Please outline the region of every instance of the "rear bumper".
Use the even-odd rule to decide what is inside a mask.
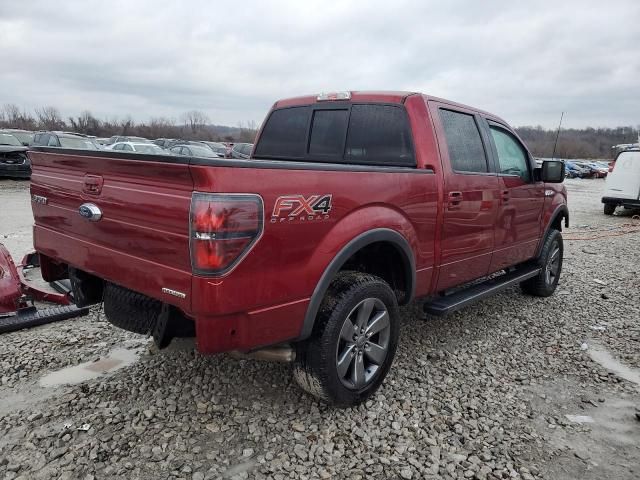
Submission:
[[[0,177],[23,178],[30,178],[31,174],[31,168],[29,164],[14,164],[0,163]]]
[[[602,197],[602,203],[606,204],[610,204],[618,206],[622,206],[630,208],[640,208],[640,199],[616,198],[618,197]]]
[[[228,276],[224,280],[195,276],[187,272],[156,264],[143,259],[98,245],[37,225],[34,228],[34,244],[37,251],[51,258],[154,299],[173,305],[195,321],[198,351],[205,354],[210,354],[233,350],[248,351],[264,346],[273,345],[297,338],[300,333],[310,299],[304,298],[269,306],[252,307],[248,301],[239,312],[237,303],[229,303],[228,296],[242,294],[256,287],[241,280],[231,281]],[[169,285],[172,291],[185,292],[185,298],[162,292]]]
[[[261,347],[285,342],[297,338],[300,334],[301,326],[309,304],[309,298],[261,309],[229,315],[215,316],[195,316],[196,325],[197,347],[202,354],[210,354],[234,350],[249,351]]]
[[[172,305],[189,314],[191,310],[191,273],[166,266],[71,236],[39,225],[34,225],[34,246],[36,251],[60,262],[70,265],[95,276],[101,278]],[[184,298],[163,292],[163,288],[169,288],[174,292],[184,292]]]

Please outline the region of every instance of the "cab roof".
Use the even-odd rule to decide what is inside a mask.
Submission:
[[[367,102],[382,103],[395,103],[400,104],[404,103],[407,97],[414,95],[422,95],[425,101],[431,100],[466,109],[494,118],[500,121],[504,122],[500,117],[480,109],[452,101],[429,95],[418,92],[406,91],[345,91],[336,93],[341,94],[345,93],[350,95],[350,99],[319,100],[317,94],[288,98],[279,100],[274,104],[273,109],[314,104],[319,103],[329,103],[333,101]]]

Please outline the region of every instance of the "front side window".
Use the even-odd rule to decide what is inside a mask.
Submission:
[[[499,168],[498,169],[499,173],[509,175],[517,175],[525,182],[529,182],[531,177],[528,166],[528,155],[520,143],[512,134],[501,128],[491,125],[490,128],[497,152]]]
[[[483,173],[488,172],[487,162],[485,152],[478,127],[473,115],[444,109],[440,109],[440,114],[445,134],[449,155],[451,165],[454,171],[464,173],[464,172]]]

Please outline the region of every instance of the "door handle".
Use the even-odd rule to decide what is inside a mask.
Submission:
[[[450,209],[454,209],[459,208],[463,199],[463,195],[462,192],[457,191],[453,191],[448,193],[448,208]]]

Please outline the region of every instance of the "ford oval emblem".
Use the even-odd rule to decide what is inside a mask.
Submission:
[[[100,220],[102,216],[102,212],[98,206],[92,203],[84,203],[79,208],[79,214],[83,217],[90,221],[96,221]]]

